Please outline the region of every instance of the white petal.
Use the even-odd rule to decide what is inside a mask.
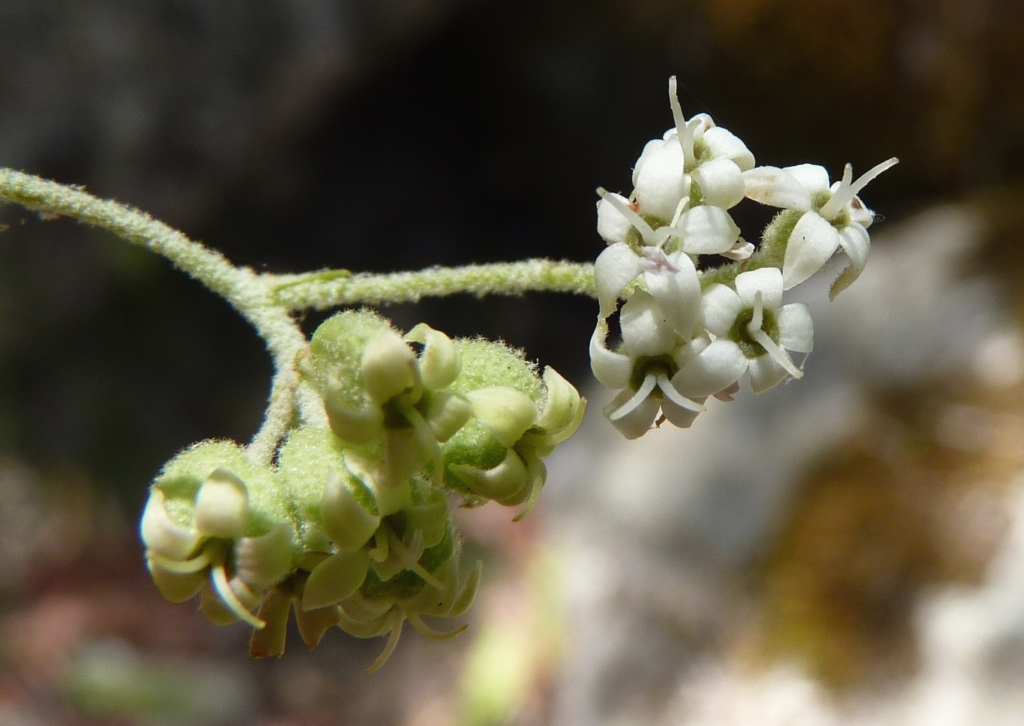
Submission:
[[[699,317],[701,301],[701,289],[696,270],[691,259],[685,254],[672,255],[670,263],[677,271],[659,270],[645,273],[644,278],[650,292],[668,323],[685,339],[689,340],[693,334],[693,329]]]
[[[678,406],[671,401],[666,399],[662,403],[661,410],[667,420],[674,425],[680,428],[689,428],[697,417],[701,412],[692,410]],[[703,404],[704,399],[697,399],[696,402]]]
[[[677,348],[673,353],[673,358],[678,370],[694,359],[705,349],[709,346],[712,341],[709,335],[704,331],[686,344]]]
[[[661,139],[653,139],[647,142],[635,164],[632,175],[632,182],[634,186],[636,185],[640,169],[649,159],[655,157],[667,140],[672,139],[674,143],[679,143],[675,141],[676,131],[674,128],[666,132]]]
[[[545,403],[538,417],[535,425],[544,430],[546,434],[559,442],[568,438],[578,425],[582,417],[581,409],[586,405],[576,388],[572,385],[554,369],[548,365],[543,375],[546,391]]]
[[[722,256],[734,261],[741,262],[750,258],[755,250],[754,245],[741,239],[739,239],[731,249],[725,252],[721,253]]]
[[[598,323],[590,342],[590,349],[591,367],[595,377],[603,385],[612,389],[625,389],[628,385],[633,366],[630,358],[626,355],[610,351],[605,345],[608,329],[607,323],[602,319]]]
[[[461,357],[450,338],[442,332],[435,330],[424,323],[419,323],[405,335],[405,340],[421,343],[424,347],[418,361],[421,378],[425,388],[436,390],[449,386],[457,377],[461,369]]]
[[[755,168],[743,173],[745,188],[745,193],[747,197],[762,204],[782,208],[810,211],[812,199],[810,191],[793,176],[784,170],[776,167],[765,166]]]
[[[432,392],[427,400],[425,409],[421,408],[422,414],[431,431],[434,438],[440,443],[444,443],[460,429],[472,416],[472,407],[464,396],[448,390]]]
[[[656,383],[662,394],[662,402],[663,408],[666,403],[674,404],[679,407],[697,412],[703,412],[705,409],[701,403],[691,400],[678,391],[672,384],[666,373],[662,372],[655,375]]]
[[[794,178],[812,194],[829,190],[830,186],[828,173],[826,169],[820,165],[808,164],[803,164],[783,168],[784,170]]]
[[[165,502],[166,497],[162,490],[152,486],[140,523],[141,538],[148,549],[166,558],[173,560],[184,560],[191,554],[199,540],[199,536],[192,530],[179,526],[171,518],[166,509]]]
[[[151,561],[148,564],[154,582],[164,598],[173,603],[183,602],[190,599],[196,595],[207,581],[208,573],[205,571],[182,574],[168,571],[163,569],[157,564]]]
[[[597,203],[597,232],[608,244],[619,242],[625,242],[628,233],[632,225],[627,217],[613,204],[602,198]],[[622,202],[622,204],[628,205],[629,201],[620,194],[609,194]]]
[[[726,158],[716,158],[701,164],[690,174],[699,187],[706,204],[724,209],[728,209],[736,205],[745,197],[745,185],[742,172],[739,166],[731,160]]]
[[[196,495],[194,529],[202,535],[234,539],[240,538],[244,532],[248,517],[248,496],[246,486],[242,480],[224,468],[217,468],[200,487]]]
[[[394,397],[411,391],[419,386],[420,380],[417,357],[409,346],[398,333],[388,327],[376,334],[367,344],[363,352],[361,364],[362,380],[368,397],[376,404],[382,404]]]
[[[755,394],[764,392],[776,386],[788,377],[787,372],[769,355],[765,354],[748,362],[748,369],[751,388]]]
[[[380,525],[380,517],[371,512],[358,502],[341,475],[334,471],[328,473],[320,506],[324,530],[340,551],[356,550],[363,546]]]
[[[682,237],[684,251],[690,254],[718,254],[730,249],[739,237],[740,230],[726,211],[720,207],[708,205],[703,205],[693,208],[684,213],[675,226],[679,230]]]
[[[486,428],[506,447],[512,447],[536,421],[538,413],[535,403],[530,397],[518,390],[509,386],[490,386],[465,393],[467,398],[473,406],[474,416]]]
[[[731,159],[743,172],[752,169],[755,165],[754,157],[743,141],[727,130],[721,127],[714,127],[706,130],[702,138],[712,152],[713,158],[722,158]]]
[[[704,291],[701,304],[701,322],[708,331],[717,336],[724,336],[728,334],[743,307],[742,302],[736,292],[725,285],[715,284]]]
[[[746,308],[755,308],[755,296],[759,291],[762,295],[762,304],[766,310],[776,310],[781,306],[783,294],[783,274],[777,267],[766,267],[738,275],[735,281],[736,292]]]
[[[779,343],[783,349],[801,353],[810,353],[813,349],[813,322],[807,305],[802,303],[792,303],[784,306],[777,312],[777,321],[779,328]]]
[[[306,610],[332,605],[351,596],[363,584],[368,572],[368,559],[362,550],[354,552],[338,552],[319,563],[311,571],[303,590],[302,607]]]
[[[623,306],[620,315],[620,326],[625,347],[631,356],[657,356],[670,352],[677,342],[675,332],[651,295],[638,290]]]
[[[855,196],[848,207],[852,221],[861,225],[866,228],[870,226],[873,221],[875,216],[873,211],[866,207],[860,199],[861,198]]]
[[[635,197],[641,214],[650,215],[667,223],[672,217],[678,204],[689,192],[689,180],[684,171],[683,153],[678,141],[674,140],[659,142],[659,146],[652,147],[649,143],[637,165],[635,175]]]
[[[615,243],[606,248],[597,258],[594,271],[596,288],[600,306],[600,316],[606,318],[615,311],[618,297],[622,290],[641,273],[640,258],[624,243]]]
[[[788,290],[817,273],[827,262],[839,246],[839,234],[831,224],[816,213],[810,212],[803,214],[795,226],[788,242],[783,265],[784,289]]]
[[[502,462],[490,469],[485,470],[464,464],[457,464],[450,466],[450,471],[474,493],[503,504],[510,505],[521,503],[528,490],[525,489],[531,480],[530,474],[520,456],[510,449]]]
[[[861,224],[854,222],[839,232],[839,244],[850,259],[851,263],[856,270],[862,271],[866,265],[870,249],[870,237],[867,231]]]
[[[693,399],[703,398],[719,392],[737,381],[747,368],[748,362],[737,344],[730,340],[720,338],[712,343],[702,352],[673,376],[672,381],[673,386],[686,397]]]
[[[263,536],[244,537],[237,541],[234,552],[236,575],[249,585],[264,588],[272,586],[284,578],[292,567],[293,551],[292,527],[283,523],[279,523]]]
[[[661,407],[658,399],[648,396],[643,402],[626,415],[619,417],[611,422],[627,439],[636,439],[646,433],[651,427]],[[610,416],[623,406],[632,396],[632,392],[625,390],[618,395],[604,410],[605,416]]]

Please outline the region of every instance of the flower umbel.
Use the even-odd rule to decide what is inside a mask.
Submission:
[[[831,287],[832,298],[856,280],[866,265],[870,244],[867,229],[875,217],[858,196],[868,183],[898,162],[893,157],[855,180],[848,164],[840,181],[830,185],[827,173],[821,166],[755,167],[754,156],[742,141],[701,113],[686,121],[676,96],[675,78],[671,78],[669,92],[674,128],[646,144],[632,174],[634,189],[628,197],[598,189],[598,232],[607,245],[595,262],[595,284],[600,310],[590,347],[592,370],[600,382],[618,392],[604,412],[627,438],[639,437],[661,418],[681,427],[690,426],[710,396],[730,401],[745,374],[754,393],[766,391],[787,378],[804,375],[789,353],[809,353],[813,346],[813,324],[806,304],[783,304],[783,293],[816,274],[841,247],[851,262]],[[758,248],[744,239],[728,211],[746,198],[783,209],[765,230]],[[609,318],[618,310],[623,343],[614,351],[608,347]]]

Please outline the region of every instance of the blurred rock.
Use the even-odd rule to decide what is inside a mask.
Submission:
[[[561,724],[661,723],[774,724],[758,699],[797,704],[777,723],[842,724],[852,711],[835,710],[828,692],[842,694],[846,703],[884,697],[886,723],[917,725],[926,709],[942,711],[933,698],[952,693],[935,679],[953,679],[964,694],[963,717],[940,723],[1009,723],[1024,716],[1015,695],[991,705],[1021,642],[1014,608],[1021,579],[1008,574],[1024,525],[1015,505],[1024,490],[1024,377],[1020,373],[1020,323],[1007,306],[1007,291],[999,278],[966,274],[985,241],[986,218],[977,204],[938,207],[878,233],[867,272],[848,292],[827,303],[828,273],[800,295],[812,304],[816,336],[804,378],[758,397],[742,395],[731,405],[714,401],[689,431],[664,426],[635,442],[625,442],[596,414],[562,457],[554,462],[546,498],[551,542],[570,562],[569,637],[574,658],[563,663],[554,722]],[[680,689],[718,700],[712,716],[667,717]],[[609,396],[594,390],[590,409],[595,415]]]

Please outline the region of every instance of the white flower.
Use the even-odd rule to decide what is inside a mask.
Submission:
[[[874,214],[864,206],[857,195],[868,183],[898,162],[895,157],[873,167],[856,181],[852,181],[852,165],[846,165],[842,180],[830,186],[827,171],[821,166],[806,164],[784,168],[760,167],[744,172],[746,196],[760,203],[802,213],[788,237],[783,264],[783,286],[788,290],[818,272],[841,246],[852,264],[832,292],[833,296],[859,276],[866,263],[870,247],[870,240],[867,230],[873,220]]]
[[[678,216],[680,206],[689,203],[694,192],[703,204],[728,209],[740,202],[744,196],[743,172],[754,167],[754,158],[742,141],[726,130],[716,127],[709,115],[699,114],[686,122],[677,98],[675,76],[669,81],[669,95],[675,126],[664,134],[663,138],[648,142],[635,166],[633,175],[634,197],[639,214],[666,222]]]
[[[617,352],[606,347],[608,328],[605,318],[599,319],[590,347],[592,369],[596,378],[605,386],[621,391],[604,411],[613,424],[628,438],[637,438],[649,429],[661,411],[668,420],[678,426],[688,426],[703,408],[702,401],[691,400],[673,384],[672,378],[695,354],[695,350],[705,344],[704,338],[685,344],[662,314],[654,298],[639,290],[623,306],[620,319],[623,343]]]
[[[745,371],[749,374],[751,389],[756,393],[767,391],[789,376],[800,378],[803,374],[786,351],[809,353],[813,347],[813,325],[807,305],[797,303],[782,306],[783,276],[778,268],[764,268],[738,275],[735,281],[735,289],[719,284],[710,286],[704,293],[701,311],[702,324],[717,339],[698,355],[690,366],[701,371],[716,370],[725,378],[736,375],[721,388],[739,379]]]
[[[689,340],[699,307],[700,287],[695,267],[689,255],[724,253],[732,249],[739,236],[739,229],[725,210],[705,205],[684,211],[670,226],[653,229],[622,197],[599,190],[602,197],[598,210],[599,231],[616,232],[616,237],[605,237],[610,244],[599,256],[595,264],[595,281],[602,317],[608,317],[614,310],[619,296],[625,288],[642,275],[649,291],[658,301],[665,315],[680,334]],[[626,241],[626,232],[636,228],[644,243],[637,248]]]

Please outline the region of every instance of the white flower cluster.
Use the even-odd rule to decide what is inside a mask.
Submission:
[[[807,305],[798,303],[783,304],[783,292],[812,277],[841,247],[851,263],[831,288],[833,297],[855,280],[866,264],[870,243],[867,229],[875,216],[856,196],[870,181],[898,162],[892,157],[854,181],[848,164],[841,181],[831,185],[825,168],[808,164],[784,168],[756,166],[754,156],[740,139],[701,113],[686,121],[679,106],[674,76],[668,86],[675,127],[646,144],[633,170],[633,193],[628,197],[598,189],[597,230],[608,245],[595,261],[595,279],[600,311],[590,350],[593,373],[601,383],[619,392],[604,413],[627,438],[641,437],[660,416],[678,427],[689,427],[711,395],[728,401],[745,375],[756,394],[803,374],[789,353],[811,353],[814,328]],[[765,231],[758,247],[744,240],[729,211],[745,198],[782,209]],[[608,320],[618,309],[622,343],[614,351],[608,347]],[[706,271],[698,268],[704,255],[722,256],[725,263]]]

